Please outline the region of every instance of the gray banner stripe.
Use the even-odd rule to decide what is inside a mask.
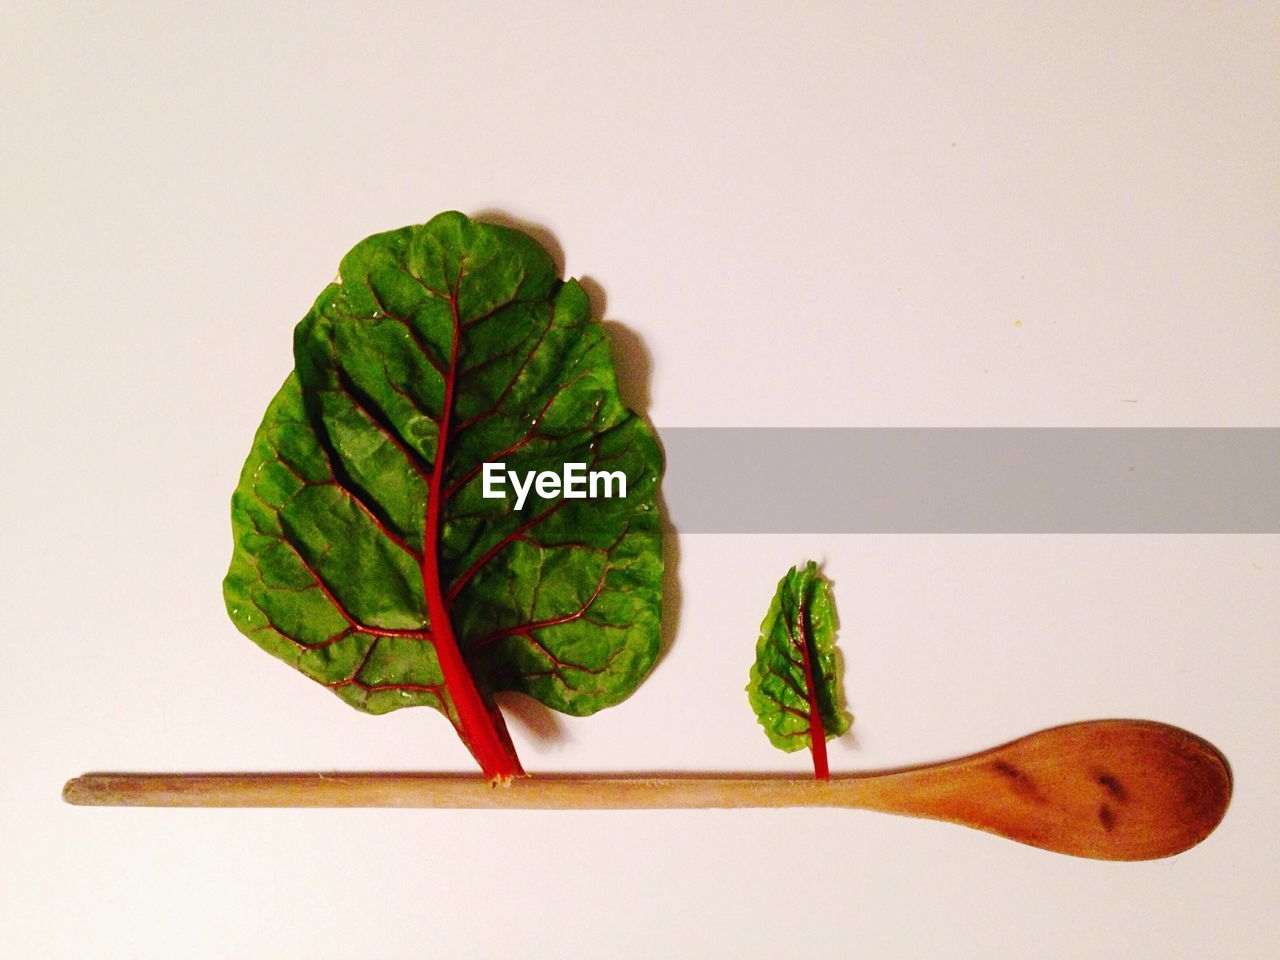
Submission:
[[[1280,533],[1280,428],[1116,429],[1072,428],[873,429],[771,428],[665,428],[660,431],[668,462],[663,487],[669,524],[682,533]]]

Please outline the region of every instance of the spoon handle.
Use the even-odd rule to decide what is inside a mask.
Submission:
[[[1048,729],[982,753],[946,762],[889,771],[844,775],[825,781],[764,776],[676,776],[538,775],[497,787],[476,776],[400,773],[87,774],[67,782],[62,795],[69,804],[103,806],[274,807],[405,807],[539,809],[639,809],[827,806],[861,808],[955,822],[1049,850],[1098,859],[1135,860],[1159,858],[1181,852],[1205,838],[1221,820],[1231,794],[1231,774],[1224,758],[1209,742],[1176,727],[1145,721],[1107,719]]]

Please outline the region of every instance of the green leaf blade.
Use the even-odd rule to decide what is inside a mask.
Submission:
[[[499,689],[523,691],[556,709],[582,715],[619,702],[632,692],[656,660],[660,634],[662,549],[655,495],[662,461],[653,433],[619,398],[606,336],[578,283],[559,280],[550,257],[530,236],[448,212],[421,226],[370,236],[342,259],[338,280],[326,287],[294,333],[295,370],[269,406],[232,500],[235,549],[223,592],[236,625],[260,646],[369,713],[425,704],[443,711],[471,743],[436,651],[443,637],[455,643],[483,700]],[[568,461],[624,472],[626,497],[583,501],[530,495],[524,505],[481,497],[482,465],[499,460],[511,471],[558,470]],[[432,624],[429,609],[446,610],[447,624]],[[440,504],[428,509],[438,483]]]
[[[842,707],[839,653],[835,646],[836,618],[830,583],[811,560],[804,568],[792,568],[779,583],[762,625],[746,690],[750,704],[771,744],[787,752],[808,748],[816,753],[814,732],[821,727],[821,744],[848,731],[852,719]]]

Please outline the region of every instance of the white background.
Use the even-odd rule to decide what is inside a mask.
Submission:
[[[501,212],[547,230],[622,336],[626,385],[657,425],[1280,426],[1280,13],[1268,4],[640,4],[625,12],[601,5],[19,3],[0,13],[0,259],[3,645],[0,804],[0,946],[7,955],[52,958],[335,958],[355,955],[585,957],[1265,957],[1280,939],[1280,750],[1280,537],[679,537],[671,651],[631,701],[591,719],[512,719],[525,766],[536,770],[806,769],[806,758],[772,751],[741,693],[757,629],[775,582],[789,564],[815,556],[835,578],[855,734],[832,748],[838,771],[941,759],[1064,721],[1117,714],[1174,721],[1215,741],[1234,764],[1237,793],[1224,825],[1203,845],[1171,861],[1113,865],[1059,857],[953,826],[844,811],[587,813],[105,810],[63,806],[62,780],[86,769],[468,769],[471,762],[445,722],[428,710],[364,717],[254,648],[225,618],[219,587],[231,549],[227,500],[263,408],[290,367],[290,331],[356,240],[449,209]]]

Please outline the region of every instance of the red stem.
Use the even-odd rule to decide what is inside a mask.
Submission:
[[[810,655],[810,645],[804,608],[803,599],[798,613],[796,627],[799,635],[806,686],[809,716],[809,732],[815,779],[822,780],[830,780],[827,755],[825,731],[819,706]]]
[[[422,571],[424,592],[436,651],[444,682],[458,716],[457,730],[488,779],[505,781],[524,773],[499,709],[482,696],[463,658],[454,633],[439,567],[439,538],[443,492],[443,480],[457,366],[460,329],[457,307],[457,293],[456,289],[449,295],[454,327],[450,362],[445,380],[445,391],[436,452],[430,478],[425,518]]]

